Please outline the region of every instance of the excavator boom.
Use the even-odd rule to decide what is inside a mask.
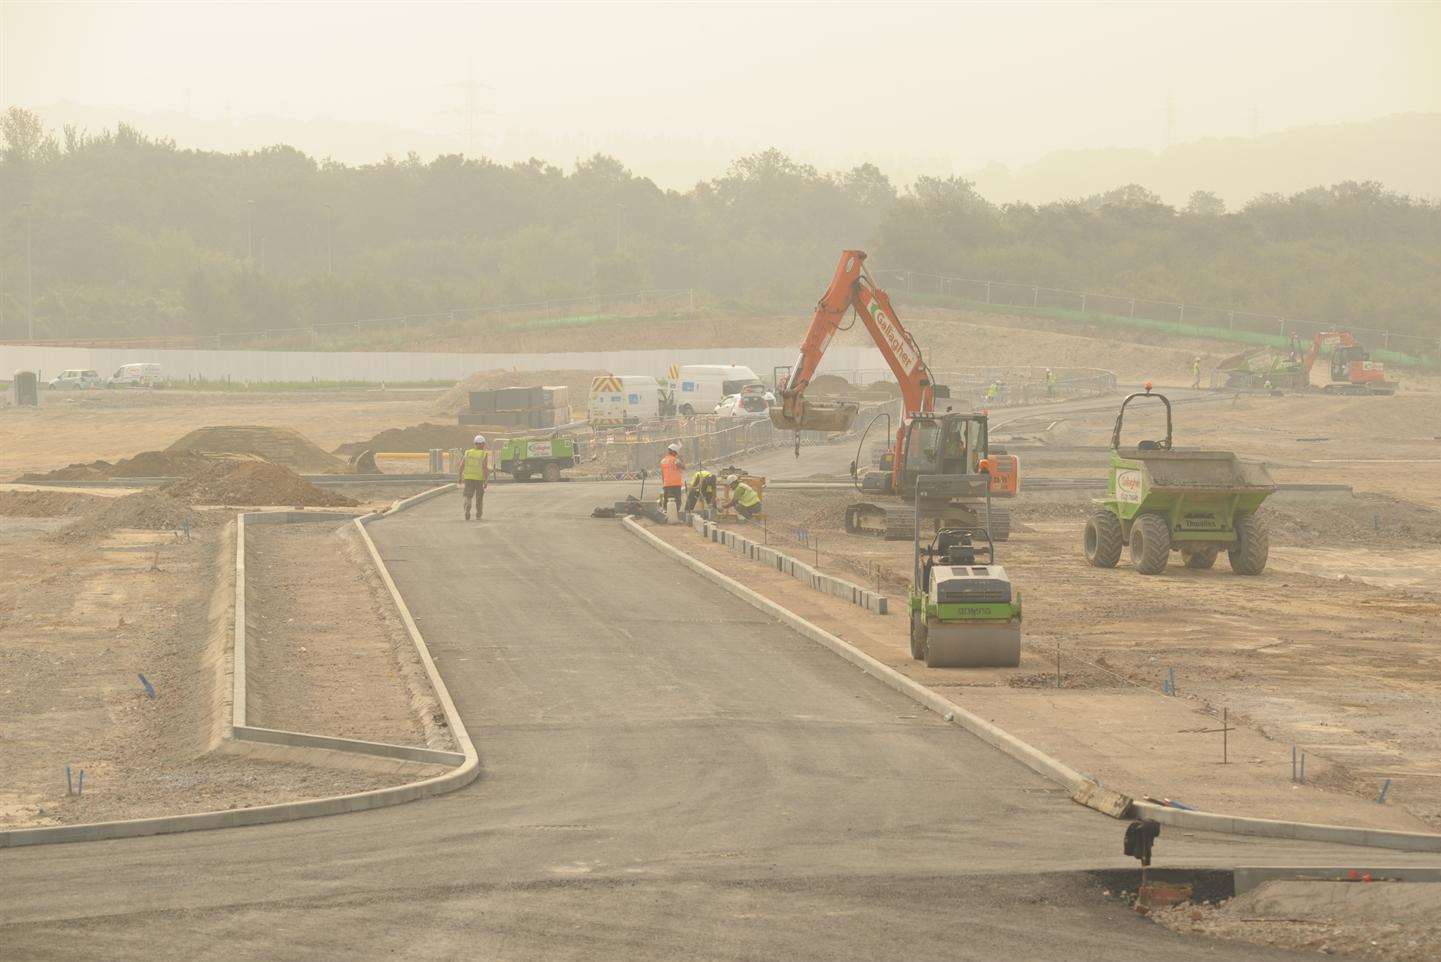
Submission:
[[[790,430],[843,431],[850,429],[859,407],[851,402],[810,402],[803,396],[818,368],[831,341],[849,311],[854,309],[871,335],[900,385],[907,414],[930,411],[934,405],[930,377],[916,343],[897,317],[884,290],[876,286],[863,266],[867,254],[856,249],[843,252],[829,287],[820,300],[797,359],[784,385],[778,386],[779,403],[770,410],[771,420],[777,427]]]

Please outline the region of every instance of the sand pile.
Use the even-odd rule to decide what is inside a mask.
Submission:
[[[118,498],[95,498],[98,503],[76,521],[50,536],[51,540],[66,542],[84,541],[102,537],[117,529],[178,530],[186,526],[193,528],[210,523],[214,520],[162,492],[146,491]]]
[[[40,518],[54,518],[80,514],[91,508],[98,499],[92,496],[58,491],[0,491],[0,516]]]
[[[250,455],[291,469],[295,472],[313,474],[343,474],[349,472],[345,462],[326,452],[302,435],[291,429],[252,425],[232,425],[200,428],[187,434],[170,446],[165,453],[170,454],[193,452],[208,454]]]
[[[219,461],[204,472],[172,483],[160,490],[165,494],[184,503],[241,506],[345,507],[358,504],[353,499],[315,486],[284,466],[258,460]]]
[[[375,452],[426,452],[433,448],[449,449],[470,447],[476,431],[470,426],[445,425],[426,422],[408,427],[387,429],[365,441],[345,443],[336,449],[335,454],[348,458],[367,450]]]
[[[185,477],[204,469],[212,463],[212,458],[192,452],[148,451],[113,463],[101,460],[87,463],[77,463],[43,474],[29,473],[17,479],[22,482],[42,483],[46,481],[63,480],[81,481],[152,477]]]
[[[585,406],[593,378],[609,372],[594,370],[560,370],[514,371],[480,371],[469,376],[445,392],[433,403],[432,410],[438,413],[455,415],[469,410],[470,392],[505,387],[520,387],[540,385],[554,386],[563,385],[568,387],[572,409]],[[634,372],[615,372],[621,374]]]
[[[1343,546],[1349,544],[1426,548],[1441,545],[1441,511],[1427,506],[1376,495],[1358,495],[1319,499],[1269,498],[1261,509],[1266,518],[1273,543],[1300,546]]]

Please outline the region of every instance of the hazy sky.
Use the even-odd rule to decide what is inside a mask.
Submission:
[[[476,80],[476,149],[501,153],[518,135],[616,149],[658,137],[677,139],[676,150],[734,152],[773,144],[828,166],[862,159],[942,158],[958,171],[993,161],[1020,164],[1057,149],[1113,146],[1162,147],[1168,98],[1174,103],[1174,139],[1249,134],[1255,109],[1263,130],[1441,108],[1441,4],[574,4],[28,3],[0,2],[0,101],[39,109],[64,100],[114,110],[181,113],[212,120],[265,116],[367,123],[423,133],[433,153],[437,135],[465,149],[468,71]],[[621,157],[644,173],[644,158]],[[377,140],[376,157],[394,148]]]

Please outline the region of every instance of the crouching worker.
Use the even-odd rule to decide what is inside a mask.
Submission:
[[[685,511],[688,515],[695,510],[698,505],[703,505],[708,519],[715,508],[717,501],[717,480],[715,474],[705,469],[699,469],[692,476],[689,484],[685,507]]]
[[[761,507],[761,498],[754,488],[740,480],[739,476],[732,474],[725,480],[730,491],[726,506],[733,507],[742,522],[747,521],[759,514]]]

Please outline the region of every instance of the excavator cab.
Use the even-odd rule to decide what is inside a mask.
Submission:
[[[914,490],[919,475],[960,475],[977,473],[980,460],[988,455],[987,417],[982,414],[948,414],[941,415],[916,415],[906,426],[898,490],[904,494]]]

